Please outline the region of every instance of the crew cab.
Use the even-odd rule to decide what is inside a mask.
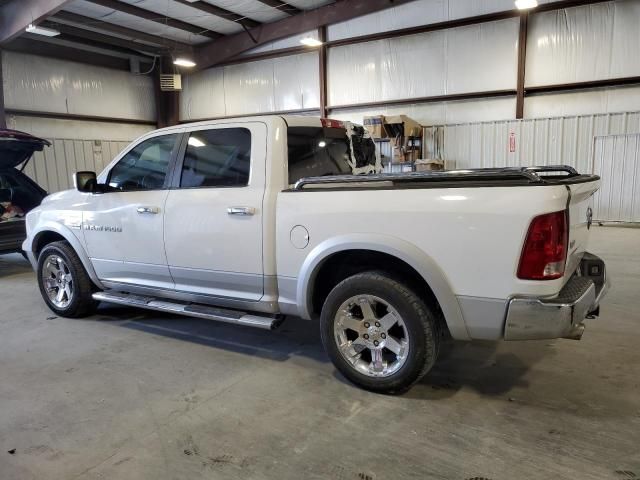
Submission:
[[[269,329],[275,328],[284,317],[319,321],[323,345],[337,369],[355,384],[377,392],[403,392],[431,369],[444,336],[459,340],[518,340],[581,337],[585,318],[596,316],[607,285],[604,262],[586,250],[591,222],[590,200],[601,184],[597,176],[580,174],[567,166],[490,169],[382,175],[374,144],[362,126],[306,116],[262,116],[185,124],[148,133],[131,144],[102,173],[78,172],[74,177],[76,189],[52,194],[27,216],[28,237],[22,245],[35,269],[43,299],[58,316],[77,317],[91,314],[100,301]]]

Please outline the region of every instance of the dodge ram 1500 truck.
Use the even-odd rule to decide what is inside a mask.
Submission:
[[[322,342],[337,369],[356,385],[378,392],[397,392],[405,390],[432,368],[444,335],[460,340],[487,339],[517,340],[582,337],[584,319],[598,315],[600,300],[607,288],[604,262],[586,250],[591,220],[590,199],[599,186],[599,178],[565,166],[469,170],[381,175],[373,143],[361,127],[332,120],[298,116],[262,116],[179,125],[149,133],[130,144],[101,174],[78,172],[74,177],[76,189],[52,194],[27,215],[28,237],[22,246],[34,267],[44,302],[59,316],[78,317],[90,314],[99,301],[271,329],[285,316],[319,320]]]

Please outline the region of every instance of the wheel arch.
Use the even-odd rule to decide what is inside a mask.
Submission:
[[[31,233],[29,237],[29,245],[30,249],[25,249],[30,260],[35,268],[39,254],[46,245],[56,241],[65,241],[69,243],[79,258],[82,264],[93,283],[99,288],[103,288],[83,245],[70,229],[57,223],[49,222],[39,227],[36,231]]]
[[[411,243],[393,236],[365,234],[351,234],[326,240],[315,247],[306,258],[299,272],[297,287],[298,310],[303,318],[311,318],[314,313],[314,295],[317,291],[317,281],[322,278],[323,271],[337,255],[363,254],[360,252],[369,252],[382,258],[394,259],[395,265],[403,265],[413,270],[426,285],[439,305],[443,313],[446,324],[453,338],[461,340],[470,340],[460,307],[443,271],[439,268],[435,261],[424,252]]]

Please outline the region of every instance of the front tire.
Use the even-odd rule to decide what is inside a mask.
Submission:
[[[338,284],[329,294],[322,309],[321,318],[321,335],[324,347],[336,368],[349,380],[362,388],[379,393],[400,393],[407,390],[430,370],[436,361],[440,336],[437,318],[418,295],[404,284],[381,272],[365,272],[350,277]]]
[[[60,241],[49,244],[43,248],[38,257],[37,276],[41,294],[48,307],[59,316],[71,318],[78,318],[88,316],[94,312],[97,304],[92,297],[94,287],[82,263],[73,248],[65,241]]]

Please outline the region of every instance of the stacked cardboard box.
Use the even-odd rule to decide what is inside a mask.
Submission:
[[[389,139],[392,147],[394,163],[414,162],[421,158],[421,148],[422,126],[417,122],[405,115],[387,116],[378,115],[365,117],[363,122],[365,127],[374,139]]]

